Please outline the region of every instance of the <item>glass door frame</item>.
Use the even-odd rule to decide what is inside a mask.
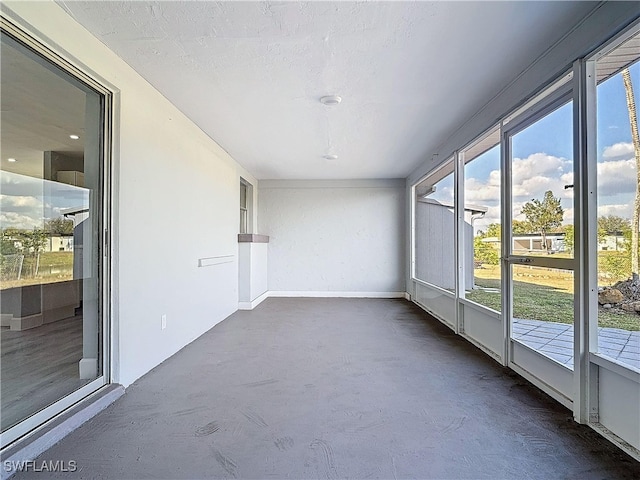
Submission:
[[[0,451],[50,423],[60,414],[105,386],[112,381],[112,345],[113,333],[111,327],[112,297],[112,284],[111,264],[113,220],[112,215],[112,166],[113,126],[115,89],[107,87],[105,81],[99,81],[85,72],[86,69],[56,52],[54,46],[50,46],[41,40],[19,21],[14,21],[4,10],[0,15],[0,28],[3,33],[26,46],[47,62],[59,68],[100,95],[102,99],[100,159],[99,169],[101,190],[99,228],[100,235],[97,260],[98,264],[99,285],[98,328],[101,333],[99,344],[100,360],[102,365],[101,374],[94,380],[43,409],[29,416],[0,434]]]
[[[523,264],[540,267],[557,268],[574,272],[574,286],[577,275],[577,251],[572,258],[561,258],[539,257],[531,255],[514,255],[512,225],[513,220],[512,199],[512,159],[513,155],[512,142],[513,137],[569,102],[573,99],[573,72],[567,72],[559,82],[549,88],[550,92],[538,101],[536,96],[532,104],[522,109],[522,113],[510,119],[502,125],[501,137],[502,199],[502,253],[501,257],[502,279],[502,310],[504,342],[504,353],[503,364],[511,368],[566,406],[572,409],[573,393],[573,372],[566,367],[525,346],[520,347],[521,343],[512,338],[513,308],[513,266]],[[527,370],[527,365],[519,365],[515,359],[515,349],[525,349],[532,354],[531,359],[544,358],[536,368]],[[579,297],[579,291],[574,289],[574,305]],[[578,312],[574,307],[574,327],[578,319]],[[575,129],[575,123],[569,133],[573,137]],[[574,188],[579,181],[574,175]],[[574,154],[574,173],[576,168],[576,155]],[[574,334],[574,352],[575,350],[575,332]]]

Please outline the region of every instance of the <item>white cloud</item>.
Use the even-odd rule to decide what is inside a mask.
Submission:
[[[573,173],[572,171],[561,175],[560,180],[566,185],[573,185]]]
[[[600,216],[612,215],[619,216],[625,218],[632,219],[633,206],[632,201],[624,204],[619,204],[599,205],[597,215]]]
[[[553,191],[555,197],[558,195],[558,189],[561,188],[559,179],[539,175],[522,180],[521,183],[514,183],[512,187],[513,196],[516,197],[537,198],[541,199],[546,191],[549,190]]]
[[[627,158],[634,155],[634,148],[632,142],[620,142],[613,145],[604,148],[602,157],[605,159],[618,159],[622,157]]]
[[[513,220],[522,221],[526,221],[526,219],[525,215],[521,213],[521,212],[523,205],[527,202],[514,202],[512,203],[513,213]]]
[[[454,189],[451,187],[445,187],[438,189],[434,193],[428,197],[441,203],[449,205],[453,205],[454,201]]]
[[[482,204],[486,202],[495,201],[500,199],[500,183],[492,183],[491,178],[486,183],[474,178],[465,179],[465,202],[473,204]]]
[[[563,223],[566,224],[572,224],[574,220],[574,208],[572,207],[570,208],[565,208],[563,214]]]
[[[635,193],[636,189],[636,179],[635,162],[632,158],[627,160],[622,160],[602,162],[597,164],[598,180],[598,196],[609,196],[618,195],[622,193]]]
[[[535,153],[524,159],[515,158],[512,163],[512,180],[514,185],[521,184],[526,180],[537,176],[555,178],[559,178],[562,174],[571,170],[571,161],[564,158],[554,156],[543,153]]]
[[[42,201],[35,197],[31,196],[18,196],[6,195],[2,194],[0,197],[0,209],[5,210],[9,209],[16,210],[32,209],[37,207],[42,208]]]
[[[517,158],[513,160],[512,168],[513,172],[512,189],[514,198],[528,201],[534,198],[542,199],[546,190],[551,190],[555,196],[565,200],[564,204],[571,203],[567,201],[573,197],[573,190],[563,188],[573,183],[572,161],[561,157],[557,157],[543,153],[535,153],[524,159]]]
[[[0,227],[4,228],[9,227],[30,229],[36,227],[42,227],[43,223],[43,204],[41,200],[32,196],[8,195],[2,194],[0,197],[0,210],[2,214],[0,217]]]
[[[42,220],[39,220],[31,216],[22,214],[15,212],[2,212],[0,215],[0,225],[4,228],[10,227],[23,229],[42,228],[43,224]]]
[[[512,203],[514,220],[526,220],[521,211],[523,205],[534,198],[542,199],[546,190],[551,190],[555,196],[560,198],[564,213],[564,223],[573,222],[574,213],[573,204],[574,188],[564,188],[574,183],[574,179],[571,160],[542,153],[537,153],[523,159],[517,158],[513,160],[512,168],[513,174],[513,196]],[[604,149],[604,157],[609,160],[597,164],[599,206],[597,215],[617,215],[630,218],[636,186],[636,172],[632,145],[628,143],[618,143]],[[482,230],[490,223],[500,222],[499,200],[500,196],[500,171],[493,170],[484,178],[465,178],[465,203],[490,207],[485,217],[476,221],[476,226]]]

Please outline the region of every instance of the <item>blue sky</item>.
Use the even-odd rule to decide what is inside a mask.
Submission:
[[[513,143],[513,218],[523,220],[520,210],[523,204],[533,198],[541,198],[546,190],[551,190],[560,197],[565,213],[565,223],[571,223],[573,216],[572,189],[565,190],[564,185],[573,183],[572,172],[573,147],[572,142],[572,104],[567,104],[514,136]],[[622,77],[618,74],[598,86],[598,193],[599,215],[612,214],[630,218],[635,188],[635,165],[625,93]],[[483,228],[491,222],[499,222],[500,158],[499,147],[495,147],[465,166],[465,203],[489,207],[486,218],[476,222],[477,228]],[[437,184],[436,193],[431,197],[444,202],[452,202],[453,178],[447,177]],[[640,63],[636,63],[630,69],[637,106],[640,96]]]
[[[598,117],[598,158],[601,159],[604,148],[620,142],[631,142],[630,126],[624,88],[621,76],[619,73],[598,86],[598,101],[597,105]],[[514,156],[524,158],[531,153],[536,153],[540,149],[546,153],[571,159],[573,150],[571,136],[564,134],[564,129],[571,125],[571,119],[572,113],[570,105],[566,105],[548,117],[544,125],[532,126],[520,134],[521,139],[518,148],[514,148]],[[630,69],[637,107],[640,94],[640,63],[636,63]]]

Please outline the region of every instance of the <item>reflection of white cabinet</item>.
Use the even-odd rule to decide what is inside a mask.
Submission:
[[[72,171],[58,171],[56,176],[56,180],[61,183],[82,187],[84,187],[84,173],[77,171]]]

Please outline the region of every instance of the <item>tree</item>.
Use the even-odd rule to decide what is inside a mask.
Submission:
[[[631,257],[631,263],[632,277],[634,282],[638,282],[639,266],[639,260],[638,233],[640,226],[640,137],[638,131],[635,100],[629,69],[625,68],[622,72],[623,81],[625,89],[632,137],[634,147],[636,168],[636,190],[632,222]]]
[[[73,235],[74,224],[73,220],[62,218],[64,217],[58,217],[45,222],[45,229],[49,234],[54,235]]]
[[[0,247],[0,255],[10,255],[18,253],[18,250],[15,245],[15,241],[11,239],[6,238],[3,236],[1,240]]]
[[[607,215],[598,217],[598,228],[604,230],[605,234],[610,235],[618,234],[622,233],[626,230],[631,228],[630,221],[627,219],[619,216],[613,215]]]
[[[512,230],[513,234],[518,235],[522,234],[533,233],[533,230],[531,225],[528,221],[524,221],[512,220]]]
[[[44,230],[35,228],[31,231],[27,230],[20,232],[20,239],[24,253],[33,255],[35,258],[43,248],[46,243],[48,235]]]
[[[607,235],[620,235],[625,236],[627,232],[631,233],[631,222],[625,218],[613,215],[606,216],[600,216],[597,220],[597,235],[599,243],[604,243]],[[616,250],[618,242],[616,238]]]
[[[553,192],[549,190],[545,192],[543,200],[533,199],[522,207],[522,212],[525,216],[533,231],[541,233],[543,248],[548,249],[546,238],[547,233],[561,225],[564,211],[560,203],[560,199],[553,196]]]
[[[573,224],[569,224],[564,226],[563,230],[565,234],[564,241],[565,247],[569,252],[573,252],[575,247],[575,232]]]
[[[501,238],[501,224],[499,223],[492,223],[490,224],[489,224],[486,231],[484,235],[487,237],[494,237]]]
[[[15,235],[15,229],[3,229],[2,231],[0,247],[0,255],[10,255],[18,253],[18,249],[15,244],[16,244]]]
[[[532,232],[532,227],[528,222],[524,221],[512,220],[512,232],[516,235],[530,233]],[[501,238],[501,223],[492,223],[488,225],[487,230],[483,234],[484,237],[494,237]]]

